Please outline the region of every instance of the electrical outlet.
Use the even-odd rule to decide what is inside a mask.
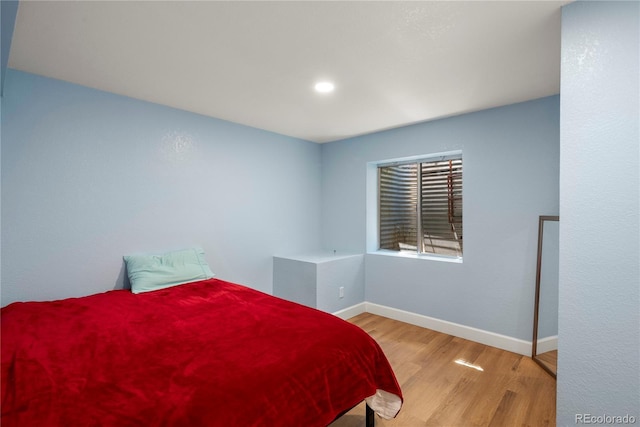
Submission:
[[[344,296],[344,287],[342,286],[340,287],[339,288],[339,298],[343,298]]]

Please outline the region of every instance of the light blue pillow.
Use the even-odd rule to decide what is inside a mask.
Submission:
[[[170,287],[191,282],[208,279],[214,276],[204,258],[204,251],[197,247],[158,254],[143,254],[127,255],[123,257],[125,261],[132,292],[136,294]]]

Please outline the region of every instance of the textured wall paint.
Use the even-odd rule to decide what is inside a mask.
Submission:
[[[532,335],[538,219],[540,214],[553,215],[558,213],[559,149],[559,98],[555,96],[529,102],[392,130],[322,145],[323,247],[350,252],[365,251],[367,244],[367,223],[376,222],[367,219],[367,205],[376,206],[375,194],[367,196],[368,162],[426,154],[462,150],[464,165],[464,260],[462,264],[368,254],[365,260],[365,297],[368,301],[529,341]]]
[[[577,414],[621,416],[631,414],[640,423],[640,185],[640,83],[640,2],[575,2],[563,8],[562,37],[561,118],[560,241],[559,347],[557,425],[575,425]]]
[[[2,108],[2,305],[15,300],[41,300],[88,294],[124,286],[122,255],[133,252],[162,250],[198,244],[204,248],[208,262],[217,276],[268,292],[272,291],[272,257],[275,253],[319,250],[321,147],[316,144],[33,75],[9,69],[6,80]]]

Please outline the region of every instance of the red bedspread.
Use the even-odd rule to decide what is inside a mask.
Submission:
[[[138,295],[122,290],[51,302],[15,303],[1,309],[2,426],[119,426],[326,426],[339,414],[380,390],[401,396],[401,391],[386,358],[375,341],[357,327],[328,314],[276,298],[249,288],[215,279],[211,279]]]

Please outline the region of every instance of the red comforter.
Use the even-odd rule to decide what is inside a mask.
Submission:
[[[386,358],[375,341],[357,327],[328,314],[276,298],[249,288],[215,279],[211,279],[137,295],[121,289],[87,297],[48,302],[13,303],[1,310],[2,426],[118,426],[326,426],[339,414],[381,389],[401,398],[401,391]]]

